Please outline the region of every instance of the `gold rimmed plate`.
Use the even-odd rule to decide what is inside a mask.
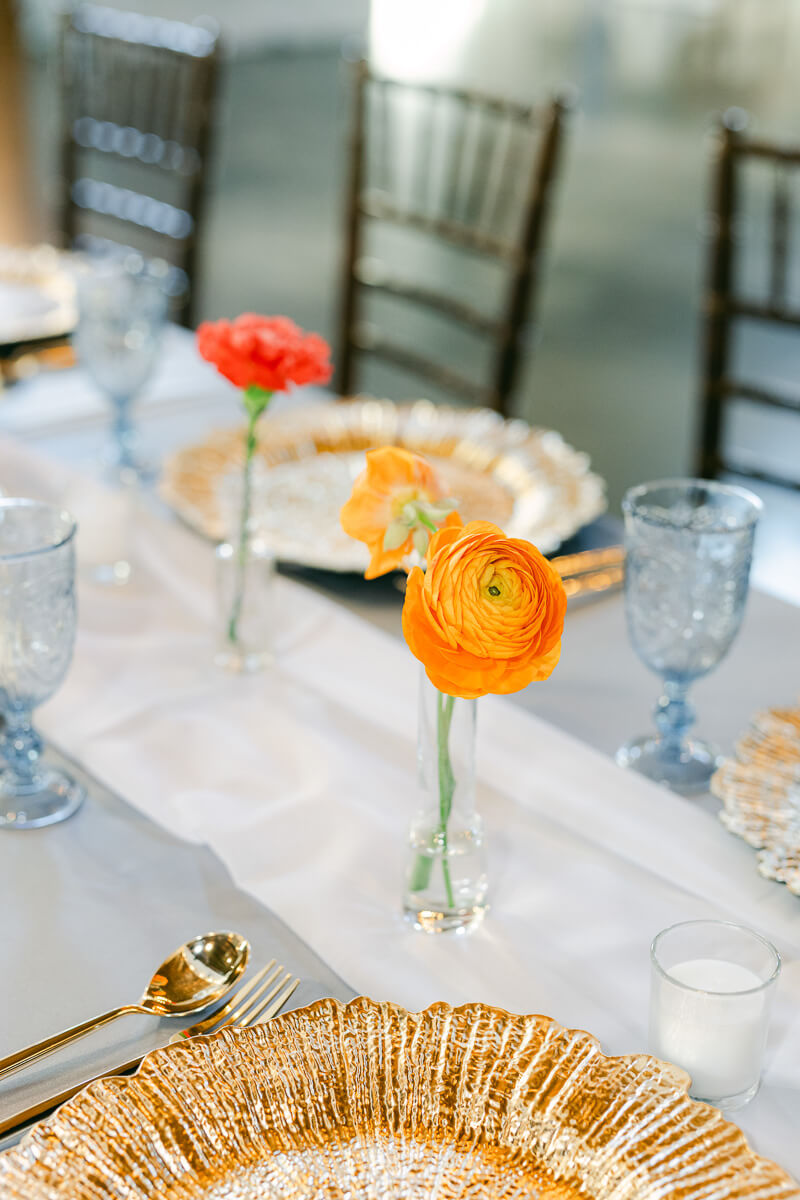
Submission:
[[[397,1200],[535,1197],[539,1200],[659,1200],[679,1196],[682,1200],[799,1198],[800,1191],[784,1170],[752,1153],[741,1132],[712,1107],[689,1100],[684,1072],[648,1056],[605,1057],[590,1034],[566,1030],[544,1016],[516,1016],[482,1005],[435,1005],[417,1014],[362,998],[345,1005],[326,999],[253,1029],[194,1039],[150,1054],[134,1077],[95,1083],[27,1135],[19,1147],[0,1156],[0,1194],[7,1200],[48,1200],[56,1194],[75,1200],[166,1198],[170,1200],[331,1200],[365,1196]]]
[[[71,269],[72,257],[49,245],[28,247],[0,247],[0,347],[18,346],[69,335],[74,329],[77,319],[76,289]]]
[[[309,406],[298,404],[262,419],[253,477],[254,524],[262,540],[285,562],[330,570],[363,572],[368,562],[367,549],[340,530],[339,512],[364,464],[366,449],[395,443],[424,455],[433,463],[448,493],[457,499],[462,518],[492,520],[511,536],[524,537],[548,553],[606,509],[604,482],[590,470],[587,456],[569,446],[557,433],[534,428],[486,410],[446,408],[423,401],[401,406],[385,400],[357,400]],[[242,431],[229,428],[175,454],[166,464],[161,488],[164,499],[192,527],[216,541],[233,535],[241,497]]]

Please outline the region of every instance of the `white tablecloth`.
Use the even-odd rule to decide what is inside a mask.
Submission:
[[[784,958],[762,1093],[738,1118],[758,1149],[800,1176],[800,900],[756,874],[752,852],[724,831],[712,814],[616,768],[608,758],[504,699],[480,701],[478,742],[479,804],[488,825],[493,907],[482,929],[470,938],[431,938],[410,931],[397,913],[405,833],[414,805],[417,665],[401,643],[333,603],[288,580],[278,580],[279,662],[272,672],[248,678],[226,676],[211,665],[213,610],[210,548],[174,525],[143,514],[138,543],[144,566],[136,585],[115,592],[82,585],[80,630],[73,668],[63,689],[39,714],[43,730],[135,805],[182,836],[211,844],[239,884],[272,908],[359,991],[417,1008],[437,999],[486,1001],[517,1011],[539,1011],[596,1034],[610,1054],[645,1049],[650,939],[660,928],[680,920],[711,915],[743,921],[775,940]],[[6,442],[0,445],[0,486],[11,491],[54,495],[75,484],[69,471]],[[119,846],[119,870],[125,871],[125,846]]]

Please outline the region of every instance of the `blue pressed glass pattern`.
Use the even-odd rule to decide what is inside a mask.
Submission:
[[[695,713],[686,696],[691,682],[714,668],[729,649],[741,624],[747,593],[755,527],[761,502],[745,490],[702,480],[681,480],[644,485],[630,490],[624,501],[626,552],[626,610],[630,640],[643,663],[663,677],[663,691],[654,711],[657,735],[636,739],[620,748],[618,761],[680,791],[703,790],[716,766],[718,757],[711,747],[687,737]]]
[[[0,826],[22,828],[52,823],[73,813],[83,799],[83,792],[69,777],[49,766],[42,754],[42,742],[32,725],[32,710],[53,695],[65,677],[72,656],[76,627],[76,603],[74,581],[74,523],[68,514],[32,500],[8,499],[0,501],[0,703],[4,719],[0,752],[5,763],[0,779]]]

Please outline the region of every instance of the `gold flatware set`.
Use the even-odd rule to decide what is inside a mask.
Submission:
[[[0,1060],[0,1080],[124,1015],[142,1013],[165,1017],[177,1017],[201,1010],[219,1001],[240,977],[246,967],[249,955],[249,943],[239,935],[228,933],[212,933],[194,939],[174,952],[156,971],[138,1003],[121,1006],[42,1041]]]
[[[214,933],[194,939],[176,951],[158,969],[139,1003],[118,1008],[0,1060],[0,1086],[6,1077],[127,1013],[146,1013],[161,1017],[177,1017],[207,1009],[225,998],[244,974],[249,957],[249,942],[238,934]],[[170,1043],[226,1029],[243,1029],[271,1019],[285,1007],[301,981],[273,958],[237,990],[225,1004],[194,1024],[172,1036]],[[141,1064],[144,1055],[139,1055],[114,1068],[91,1076],[37,1101],[0,1122],[0,1135],[6,1134],[66,1101],[96,1080],[133,1071]]]
[[[571,554],[552,557],[550,561],[561,576],[568,599],[592,596],[616,590],[624,584],[625,551],[623,545],[612,545],[607,547],[576,552]],[[405,592],[406,577],[398,572],[396,576],[396,586],[399,591]]]
[[[583,551],[568,555],[555,556],[550,560],[561,576],[568,599],[592,595],[615,590],[622,586],[624,581],[624,549],[622,545],[613,545],[605,548]]]
[[[77,358],[69,341],[57,341],[37,347],[24,346],[6,357],[0,357],[0,392],[4,388],[32,377],[42,371],[63,370],[75,366]]]

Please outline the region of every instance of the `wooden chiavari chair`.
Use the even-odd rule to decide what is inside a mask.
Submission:
[[[341,306],[336,391],[345,396],[357,390],[360,361],[367,355],[420,378],[467,402],[507,413],[520,362],[523,331],[532,322],[548,217],[561,147],[565,105],[558,99],[542,110],[463,90],[411,85],[375,75],[364,61],[356,64],[351,140],[345,264]],[[377,227],[389,225],[498,265],[501,275],[495,312],[445,288],[441,276],[425,284],[410,278],[409,259],[400,270],[371,256],[370,239]],[[389,336],[364,320],[366,299],[379,295],[445,319],[485,341],[488,349],[484,378],[434,359],[409,337]]]
[[[83,3],[66,16],[62,33],[63,111],[61,228],[68,244],[96,248],[118,243],[170,262],[176,319],[191,325],[196,284],[197,249],[208,179],[209,147],[220,47],[215,33],[206,28]]]
[[[697,459],[697,474],[711,479],[725,472],[779,486],[800,489],[800,468],[795,476],[762,464],[752,450],[734,453],[726,446],[726,416],[735,402],[800,415],[800,388],[794,391],[742,378],[735,366],[734,336],[746,322],[765,328],[800,329],[800,301],[791,299],[789,272],[791,257],[791,195],[794,174],[800,166],[800,146],[782,146],[746,136],[742,114],[737,109],[720,123],[712,185],[712,235],[705,302],[700,444]],[[768,276],[766,289],[754,297],[745,286],[740,237],[743,206],[744,172],[757,162],[767,166],[774,174],[770,198]]]

